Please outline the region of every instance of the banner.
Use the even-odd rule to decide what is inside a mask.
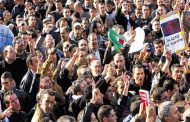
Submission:
[[[172,12],[160,17],[160,23],[162,32],[165,42],[165,47],[173,53],[175,53],[177,51],[184,49],[185,45],[185,42],[183,36],[184,36],[184,32],[181,29],[181,23],[180,16],[179,12]]]
[[[13,45],[12,44],[14,37],[13,33],[12,32],[9,28],[9,27],[5,25],[1,25],[0,23],[0,52],[2,52],[5,46],[9,45]]]

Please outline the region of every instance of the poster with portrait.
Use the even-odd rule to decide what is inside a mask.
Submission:
[[[172,12],[160,17],[160,23],[162,32],[165,42],[165,47],[173,53],[175,53],[177,51],[184,49],[185,45],[184,37],[184,33],[181,29],[181,21],[179,12]]]

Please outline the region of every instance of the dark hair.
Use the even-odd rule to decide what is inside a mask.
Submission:
[[[103,118],[106,117],[108,117],[110,115],[110,111],[113,109],[112,106],[108,105],[103,105],[99,108],[98,113],[98,115],[97,113],[99,121],[102,122],[103,122]]]
[[[179,68],[183,67],[179,64],[173,64],[171,67],[171,71],[173,72],[175,68]]]
[[[153,42],[153,44],[158,44],[162,43],[163,46],[164,44],[163,40],[159,39],[155,39]]]
[[[27,56],[26,63],[28,67],[30,63],[31,65],[32,63],[32,59],[35,55],[36,57],[36,54],[30,54]]]
[[[171,79],[166,79],[163,84],[163,89],[164,87],[167,91],[168,90],[172,91],[174,89],[174,85],[178,83],[174,82],[176,81],[174,80],[170,78]]]
[[[135,68],[141,69],[142,67],[144,69],[143,65],[139,64],[135,64],[137,65],[134,65],[132,70],[133,72],[134,75]]]
[[[7,71],[5,72],[1,75],[1,78],[9,78],[11,81],[13,78],[11,72]]]
[[[155,88],[152,94],[152,96],[155,103],[158,99],[159,102],[161,100],[161,96],[166,90],[165,89],[161,87],[156,87],[158,88]]]
[[[6,99],[7,96],[15,94],[16,95],[13,91],[9,91],[5,93],[3,99],[4,99],[4,103],[7,104],[8,102]]]

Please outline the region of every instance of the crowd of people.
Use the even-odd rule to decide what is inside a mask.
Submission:
[[[0,0],[0,25],[7,25],[15,36],[12,45],[6,45],[0,55],[0,70],[1,82],[0,99],[1,103],[0,120],[3,122],[177,122],[181,121],[186,122],[190,122],[190,45],[189,41],[190,17],[190,4],[188,0],[76,0]],[[172,53],[166,48],[160,24],[160,17],[172,11],[179,11],[181,18],[181,29],[185,32],[184,39],[186,43],[186,48],[176,53]],[[117,51],[114,46],[108,35],[108,29],[113,29],[120,35],[128,34],[127,42],[121,52]],[[144,45],[143,49],[133,53],[129,53],[130,46],[138,35],[134,29],[140,27],[145,31]],[[145,90],[149,92],[150,100],[148,105],[141,101],[139,94],[139,90]]]

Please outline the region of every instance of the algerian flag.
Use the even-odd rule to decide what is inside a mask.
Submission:
[[[118,53],[122,51],[123,50],[126,43],[127,42],[124,36],[117,34],[117,32],[115,30],[111,29],[109,29],[108,34],[109,41],[110,39],[114,45],[115,49]]]

